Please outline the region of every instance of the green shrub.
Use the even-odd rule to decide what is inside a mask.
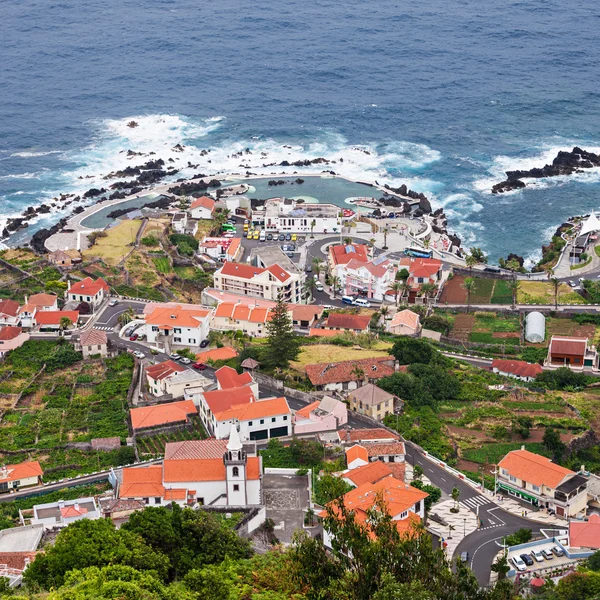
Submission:
[[[152,235],[151,235],[141,238],[141,243],[146,246],[151,247],[155,247],[159,245],[159,240],[156,236]]]

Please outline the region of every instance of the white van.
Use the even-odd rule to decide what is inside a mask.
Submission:
[[[372,307],[371,306],[370,302],[364,299],[360,298],[354,301],[354,305],[361,307],[368,308]]]
[[[266,232],[263,228],[263,230],[261,230],[259,240],[263,242],[266,241]]]
[[[324,290],[323,284],[319,281],[318,280],[315,284],[315,288],[320,292],[323,292]]]

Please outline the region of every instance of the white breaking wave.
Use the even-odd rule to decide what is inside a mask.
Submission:
[[[23,158],[40,157],[49,155],[54,154],[60,154],[63,152],[55,149],[50,151],[26,151],[13,153],[9,156],[12,158],[18,157]]]
[[[9,174],[0,176],[0,178],[5,180],[10,179],[39,179],[43,173],[35,173],[25,172],[27,173],[13,174]]]

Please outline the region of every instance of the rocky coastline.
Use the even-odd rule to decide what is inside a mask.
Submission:
[[[596,167],[600,167],[600,155],[589,152],[578,147],[574,147],[572,151],[560,151],[554,159],[551,165],[546,165],[540,168],[534,168],[527,170],[506,171],[507,179],[494,185],[491,190],[494,194],[507,192],[519,189],[525,188],[527,184],[521,180],[529,178],[540,178],[553,177],[578,173],[583,173],[585,169],[590,169]]]

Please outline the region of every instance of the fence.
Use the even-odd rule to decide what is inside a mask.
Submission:
[[[285,382],[274,378],[258,371],[254,371],[253,376],[256,382],[264,386],[281,392],[284,396],[292,398],[309,404],[317,400],[321,400],[324,394],[322,393],[310,393],[285,386]]]

